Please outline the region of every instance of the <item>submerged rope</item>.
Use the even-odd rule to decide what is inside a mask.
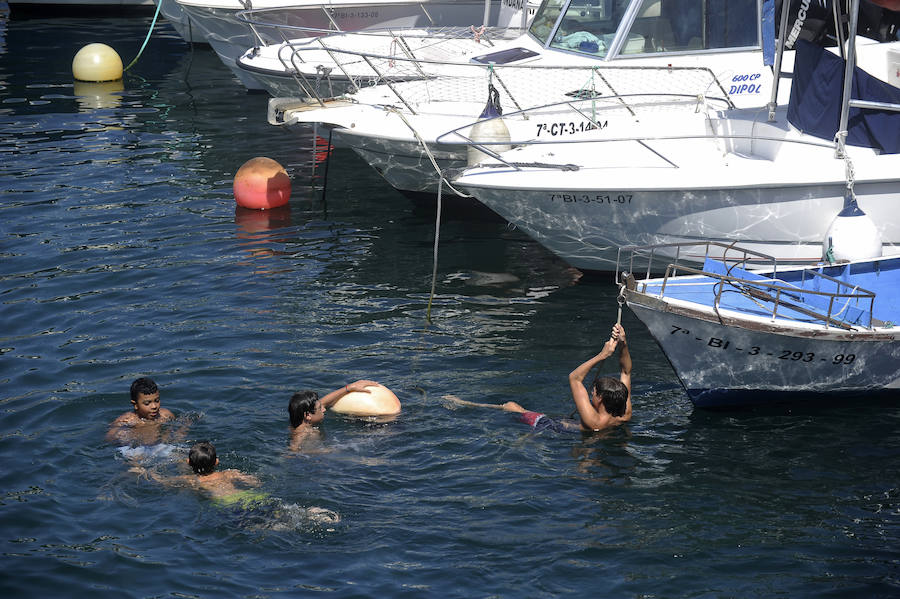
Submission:
[[[426,321],[431,324],[431,308],[435,293],[438,261],[439,236],[442,206],[442,198],[443,176],[439,181],[437,199],[437,208],[434,243],[433,250],[433,269],[431,291],[426,312]]]
[[[145,48],[149,40],[158,18],[162,4],[166,0],[158,0],[155,13],[149,30],[141,47],[138,53],[128,66],[127,66],[122,70],[126,72],[137,62]]]

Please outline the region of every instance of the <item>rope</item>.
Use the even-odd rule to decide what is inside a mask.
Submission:
[[[619,293],[617,297],[618,311],[616,324],[621,326],[622,313],[622,309],[625,302],[625,292],[624,294],[625,287],[625,283],[620,283],[619,288]]]
[[[403,113],[395,108],[392,107],[388,109],[397,114],[414,135],[428,157],[439,177],[440,181],[447,184],[448,188],[458,195],[465,198],[471,198],[472,196],[460,191],[456,189],[445,179],[436,159],[426,144],[417,131],[406,118]]]
[[[137,62],[145,48],[149,40],[156,23],[164,0],[158,0],[156,10],[150,28],[138,53],[128,66],[127,66],[122,70],[126,72]]]
[[[439,234],[442,209],[442,190],[444,177],[441,177],[439,182],[437,198],[437,208],[434,243],[433,250],[433,269],[431,291],[426,312],[426,321],[431,324],[431,308],[435,293],[438,261]]]
[[[391,58],[389,59],[388,64],[389,68],[395,68],[395,62],[394,57],[396,56],[397,48],[399,44],[397,37],[393,37],[389,49]]]

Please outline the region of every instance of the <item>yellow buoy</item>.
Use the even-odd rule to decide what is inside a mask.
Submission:
[[[76,80],[94,82],[114,81],[122,78],[123,72],[123,64],[121,59],[114,49],[103,43],[92,43],[85,46],[75,55],[72,65],[73,75]]]

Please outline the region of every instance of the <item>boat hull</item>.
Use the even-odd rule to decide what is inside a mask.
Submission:
[[[707,408],[811,399],[820,401],[826,396],[848,396],[895,390],[900,397],[900,344],[889,330],[874,332],[819,330],[804,334],[775,326],[751,326],[725,317],[721,323],[708,316],[676,313],[664,305],[629,293],[628,305],[649,330],[666,355],[692,402],[697,407]]]
[[[822,260],[822,245],[829,226],[841,209],[846,188],[843,183],[745,187],[648,189],[639,187],[641,179],[636,177],[631,185],[587,188],[574,185],[562,188],[509,190],[462,187],[473,192],[480,201],[574,267],[584,270],[607,271],[614,269],[618,247],[699,240],[738,240],[741,246],[793,263],[814,263]],[[856,184],[856,191],[860,204],[876,224],[886,245],[900,246],[900,225],[895,218],[898,192],[895,180]]]

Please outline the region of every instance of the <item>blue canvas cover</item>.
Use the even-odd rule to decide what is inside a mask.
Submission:
[[[799,39],[796,44],[795,64],[788,113],[788,121],[803,132],[831,141],[839,128],[843,87],[844,60],[819,46]],[[851,108],[849,115],[847,144],[872,147],[886,153],[900,153],[900,112]],[[855,71],[851,98],[900,104],[900,89],[877,79],[857,67]]]

